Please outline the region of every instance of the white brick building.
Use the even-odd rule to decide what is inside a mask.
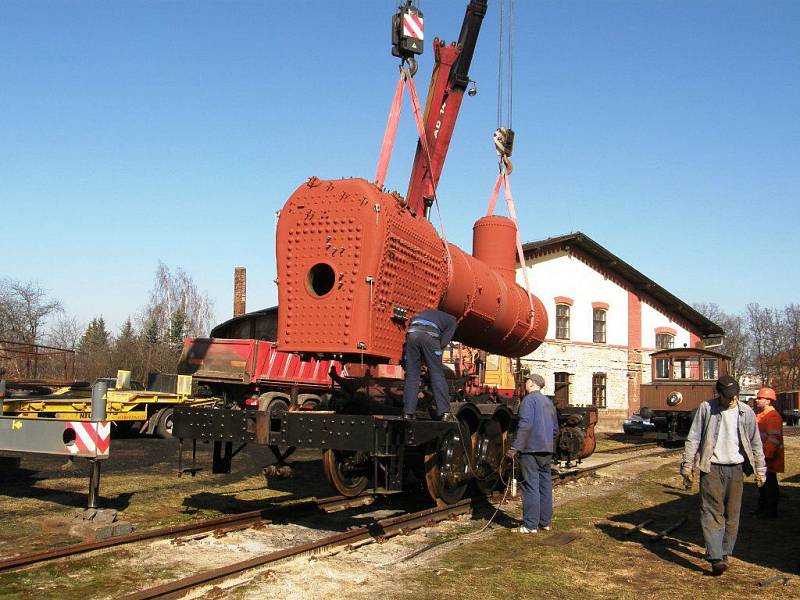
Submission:
[[[556,393],[558,403],[577,405],[596,404],[600,409],[600,427],[618,430],[621,420],[639,408],[640,384],[650,382],[650,353],[661,347],[702,346],[704,338],[718,338],[724,334],[721,328],[582,233],[578,232],[523,245],[529,279],[533,290],[547,308],[549,324],[545,343],[522,361],[534,371],[543,374],[547,383],[545,393]],[[524,284],[521,268],[518,272],[518,283]]]

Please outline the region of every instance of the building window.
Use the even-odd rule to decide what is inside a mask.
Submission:
[[[557,407],[565,407],[569,405],[569,388],[570,382],[569,380],[570,374],[566,372],[557,372],[554,374],[555,378],[554,394],[555,402]]]
[[[556,333],[555,338],[567,340],[570,338],[569,320],[570,322],[570,306],[566,304],[556,304]]]
[[[594,373],[592,377],[592,404],[599,408],[606,408],[606,373]]]
[[[606,343],[606,317],[607,311],[600,308],[595,308],[593,311],[593,339],[594,343]]]
[[[675,335],[668,333],[656,333],[656,349],[670,349],[674,347]]]

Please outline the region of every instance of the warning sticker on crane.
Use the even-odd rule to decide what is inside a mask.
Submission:
[[[424,40],[424,35],[423,18],[418,15],[410,13],[404,13],[403,28],[403,35],[407,37],[412,37],[420,40]]]

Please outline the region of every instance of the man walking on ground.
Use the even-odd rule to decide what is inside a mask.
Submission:
[[[525,381],[526,396],[522,400],[519,410],[519,423],[516,439],[506,455],[510,458],[518,460],[523,479],[522,485],[523,495],[523,524],[516,530],[522,533],[538,533],[539,529],[549,530],[553,513],[552,490],[552,475],[551,470],[554,440],[558,432],[558,421],[555,407],[552,401],[539,391],[546,385],[543,376],[533,373]]]
[[[442,352],[452,339],[456,329],[457,321],[452,315],[435,309],[428,309],[417,314],[410,320],[405,347],[405,381],[403,398],[404,406],[404,418],[409,419],[415,418],[417,408],[420,379],[421,360],[427,365],[436,407],[436,419],[455,422],[455,418],[450,412],[449,392],[442,366]]]
[[[713,576],[722,575],[728,568],[728,557],[732,554],[737,537],[743,487],[743,476],[755,473],[757,485],[761,487],[764,483],[766,472],[763,450],[754,412],[748,405],[738,401],[739,385],[733,377],[725,374],[716,381],[717,398],[702,403],[696,412],[685,445],[680,472],[690,486],[695,459],[699,457],[701,514],[701,525],[706,546],[706,557],[710,562]]]
[[[776,398],[775,392],[772,388],[764,387],[757,392],[755,409],[757,417],[757,423],[763,447],[767,471],[765,484],[759,489],[758,507],[755,514],[762,518],[777,518],[778,511],[779,487],[777,473],[784,473],[784,455],[782,421],[781,415],[772,405]]]

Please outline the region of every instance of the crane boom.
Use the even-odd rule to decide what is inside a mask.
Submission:
[[[458,44],[447,45],[437,38],[434,43],[435,64],[431,78],[424,116],[426,135],[430,149],[430,173],[427,159],[420,143],[418,143],[406,199],[409,206],[413,212],[425,214],[433,199],[435,187],[438,183],[447,154],[464,93],[469,83],[469,70],[481,25],[487,9],[487,0],[472,0],[467,7],[460,34]]]

